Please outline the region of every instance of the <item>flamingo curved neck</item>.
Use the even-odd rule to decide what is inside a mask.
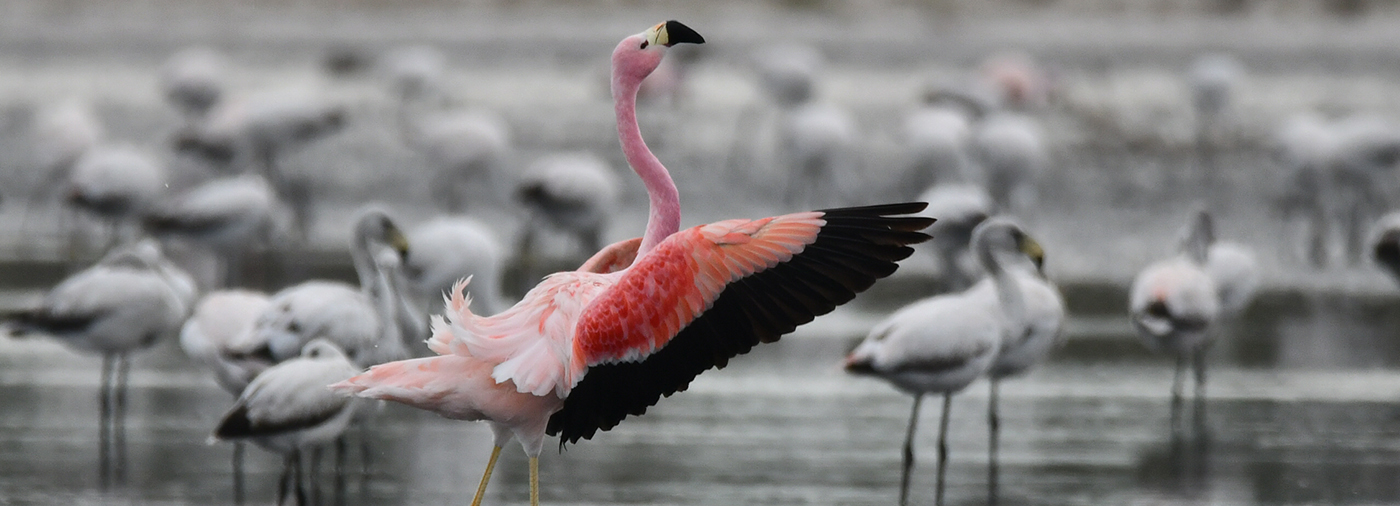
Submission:
[[[650,209],[647,227],[638,251],[638,256],[645,254],[680,228],[680,207],[678,190],[667,170],[649,149],[642,138],[636,115],[636,97],[641,81],[621,76],[615,71],[612,83],[619,139],[627,162],[642,180],[648,192]]]
[[[998,303],[1007,322],[1010,326],[1005,331],[1010,335],[1018,336],[1023,332],[1026,316],[1026,301],[1014,268],[1008,268],[987,243],[979,244],[978,253],[979,258],[996,288]]]
[[[379,318],[380,335],[385,337],[384,341],[400,341],[398,322],[397,292],[388,272],[372,258],[369,238],[357,231],[351,250],[352,262],[357,272],[362,292],[373,306]]]

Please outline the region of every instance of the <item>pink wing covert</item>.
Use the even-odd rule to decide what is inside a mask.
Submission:
[[[630,267],[615,284],[586,307],[576,327],[573,345],[573,368],[578,372],[593,365],[640,360],[661,348],[683,328],[709,308],[727,285],[737,280],[787,261],[814,241],[825,223],[820,212],[805,212],[755,220],[728,220],[695,227],[672,235]],[[582,379],[583,374],[574,374],[576,381]]]

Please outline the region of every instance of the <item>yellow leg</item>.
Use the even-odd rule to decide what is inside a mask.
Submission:
[[[538,457],[531,457],[529,462],[530,466],[530,487],[531,506],[539,506],[538,466]]]
[[[482,478],[479,487],[471,504],[473,506],[480,506],[483,499],[486,488],[497,460],[502,450],[501,446],[494,446],[489,460]]]

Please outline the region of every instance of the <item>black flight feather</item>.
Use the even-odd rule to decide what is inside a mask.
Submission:
[[[924,209],[924,202],[823,210],[825,223],[814,242],[788,261],[728,284],[708,310],[684,328],[666,346],[641,361],[593,366],[571,392],[562,409],[549,418],[547,433],[560,436],[561,446],[594,436],[599,430],[609,430],[630,415],[641,415],[662,397],[686,390],[693,379],[707,369],[724,367],[732,357],[745,353],[761,342],[770,342],[844,303],[898,269],[895,262],[908,257],[914,250],[908,246],[930,238],[919,231],[931,225],[933,219],[909,216]]]

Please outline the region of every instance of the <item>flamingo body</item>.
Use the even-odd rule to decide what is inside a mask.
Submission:
[[[269,298],[264,294],[241,290],[226,290],[209,293],[203,297],[181,329],[179,341],[182,349],[191,359],[213,372],[217,381],[225,390],[237,395],[260,373],[272,365],[270,358],[230,358],[230,352],[252,327],[256,319],[269,305]]]
[[[163,191],[167,182],[165,170],[137,149],[127,146],[110,146],[91,149],[78,159],[69,177],[69,203],[105,218],[115,220],[123,219],[152,205]]]
[[[1129,303],[1134,325],[1146,340],[1150,347],[1177,355],[1185,355],[1194,351],[1208,339],[1206,330],[1219,314],[1220,309],[1215,283],[1201,266],[1184,257],[1176,257],[1153,264],[1139,274],[1132,284]]]

